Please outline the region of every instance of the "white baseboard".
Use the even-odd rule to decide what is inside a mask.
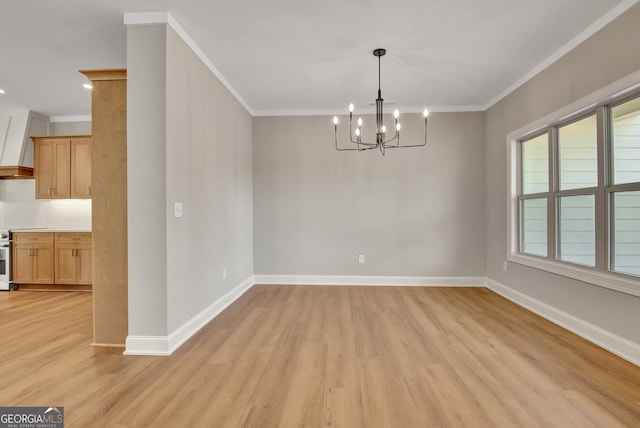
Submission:
[[[123,355],[149,355],[166,356],[171,354],[180,346],[247,291],[254,283],[253,277],[249,277],[244,281],[215,302],[192,318],[167,336],[128,336],[126,340],[126,349]]]
[[[615,354],[628,361],[640,366],[640,345],[619,336],[556,308],[495,281],[487,278],[487,288],[515,303],[599,346]]]
[[[424,277],[402,276],[368,276],[346,275],[254,275],[254,284],[273,285],[331,285],[354,286],[435,286],[458,287],[486,287],[485,277]]]
[[[302,275],[253,275],[167,336],[128,336],[126,340],[126,349],[123,355],[149,355],[168,356],[255,284],[311,285],[384,286],[435,286],[458,287],[486,287],[513,302],[572,332],[636,365],[640,366],[640,345],[619,336],[493,280],[483,277],[418,277],[342,276],[324,275],[320,276]]]
[[[146,355],[165,356],[170,355],[167,336],[136,336],[128,335],[125,342],[125,350],[122,355]]]

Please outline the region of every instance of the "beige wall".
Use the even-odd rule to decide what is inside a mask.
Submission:
[[[640,5],[636,5],[624,14],[491,108],[486,112],[485,139],[486,183],[486,259],[488,277],[554,307],[634,342],[640,344],[640,331],[637,327],[640,308],[639,298],[512,263],[508,266],[508,272],[503,272],[502,265],[507,256],[507,205],[506,138],[507,134],[520,128],[576,101],[640,69]]]
[[[384,158],[379,151],[357,152],[337,152],[334,147],[334,134],[331,117],[254,117],[254,270],[256,274],[416,276],[484,276],[484,180],[483,113],[436,113],[431,116],[426,147],[389,150]],[[419,114],[402,117],[404,143],[423,140],[423,120]],[[358,264],[358,254],[365,255],[366,264]],[[347,138],[346,124],[341,127],[343,140]],[[365,122],[372,123],[372,117],[365,117]]]
[[[167,308],[167,218],[169,209],[166,198],[166,26],[162,25],[127,26],[127,172],[128,246],[128,305],[129,336],[164,336],[168,335]]]
[[[91,135],[91,124],[90,120],[85,122],[50,122],[49,129],[50,135]]]
[[[251,276],[253,267],[251,117],[172,29],[165,25],[128,26],[128,128],[129,274],[129,302],[130,336],[168,336]],[[183,203],[183,218],[174,218],[174,202]],[[222,267],[227,267],[228,279],[222,279]]]
[[[166,197],[171,212],[175,201],[183,203],[184,217],[176,220],[170,211],[167,221],[168,288],[169,308],[168,318],[169,332],[174,330],[251,276],[253,272],[252,140],[252,117],[171,28],[167,30],[167,48]],[[227,268],[227,279],[223,279],[222,269]]]

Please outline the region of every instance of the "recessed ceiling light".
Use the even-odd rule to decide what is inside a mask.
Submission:
[[[87,83],[83,84],[83,87],[86,89],[91,90],[93,88],[91,84]]]
[[[5,94],[6,93],[5,90],[1,89],[0,90],[0,94]]]

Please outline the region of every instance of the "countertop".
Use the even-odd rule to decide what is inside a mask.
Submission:
[[[44,228],[25,228],[23,229],[9,229],[12,233],[29,232],[55,232],[60,233],[64,232],[75,233],[90,233],[93,231],[85,229],[66,229]]]

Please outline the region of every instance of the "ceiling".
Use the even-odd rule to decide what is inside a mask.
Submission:
[[[339,112],[352,102],[358,107],[367,107],[377,96],[377,61],[371,53],[374,48],[387,48],[387,55],[382,58],[382,90],[384,99],[404,109],[460,110],[483,109],[520,83],[572,41],[580,40],[639,0],[394,0],[308,1],[302,0],[216,0],[2,0],[0,19],[0,88],[7,92],[0,96],[0,114],[26,109],[57,117],[90,115],[90,93],[81,86],[87,81],[77,70],[126,67],[126,28],[123,23],[123,13],[168,11],[239,94],[253,114],[302,114]]]

